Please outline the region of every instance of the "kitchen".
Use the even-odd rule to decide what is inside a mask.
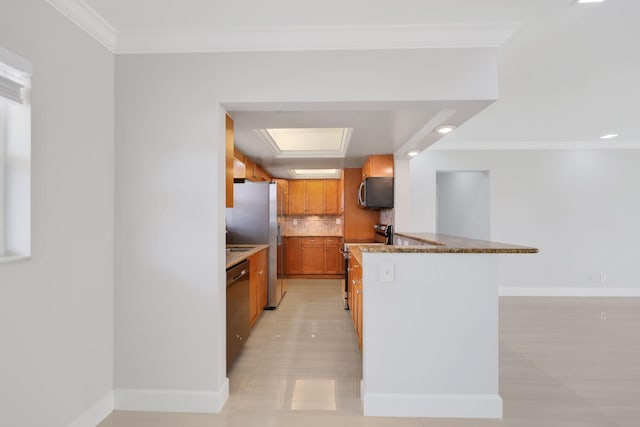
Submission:
[[[255,263],[257,254],[268,251],[268,280],[259,285],[253,284],[251,293],[268,292],[268,298],[252,296],[247,324],[253,325],[263,309],[276,309],[286,293],[288,278],[300,278],[313,279],[322,278],[345,279],[343,296],[345,310],[349,308],[348,298],[349,294],[347,273],[348,245],[354,243],[375,242],[378,228],[388,233],[384,240],[391,244],[390,225],[379,225],[380,209],[393,207],[393,155],[375,155],[368,158],[363,168],[342,169],[339,179],[309,179],[289,180],[271,177],[262,171],[261,167],[238,149],[234,149],[234,208],[227,208],[227,269],[246,259]],[[369,195],[369,209],[359,206],[357,193],[366,182],[369,189],[362,188],[362,197]],[[246,340],[244,334],[227,333],[229,347],[233,342]],[[237,310],[227,304],[228,322]],[[374,188],[373,184],[381,180],[386,188]],[[375,195],[385,200],[372,206]],[[247,172],[247,166],[260,172]],[[234,360],[227,360],[228,368]],[[250,277],[251,282],[259,279]]]
[[[254,51],[240,50],[228,25],[245,29],[243,2],[223,5],[239,11],[231,22],[221,13],[203,13],[201,8],[167,8],[166,18],[179,19],[185,12],[202,19],[220,16],[226,25],[221,34],[199,34],[200,45],[164,32],[172,25],[157,25],[157,9],[125,2],[10,0],[2,3],[0,43],[33,63],[33,259],[1,266],[3,339],[6,344],[2,394],[5,405],[0,425],[68,425],[76,418],[87,421],[71,425],[94,425],[113,410],[220,412],[225,401],[224,234],[224,111],[239,111],[231,103],[251,104],[250,111],[272,102],[274,111],[300,110],[298,103],[314,103],[325,110],[349,103],[478,100],[497,99],[498,72],[501,99],[449,136],[446,143],[412,159],[410,169],[396,163],[396,177],[409,194],[397,194],[395,218],[398,229],[435,230],[435,177],[438,170],[491,170],[491,234],[500,240],[531,243],[542,248],[537,256],[511,258],[500,266],[500,291],[513,296],[637,296],[638,179],[637,86],[633,84],[639,65],[635,52],[637,3],[627,0],[580,6],[563,2],[492,2],[443,2],[379,9],[364,1],[347,8],[340,2],[324,2],[325,16],[270,4],[259,14],[252,14],[265,29]],[[601,403],[558,381],[565,377],[544,367],[544,377],[557,384],[541,414],[519,410],[515,398],[530,395],[526,389],[514,390],[505,425],[586,423],[583,408],[598,415],[590,425],[621,424],[620,413],[638,417],[636,407],[622,400],[614,422]],[[421,25],[413,34],[426,35],[426,43],[403,44],[395,30],[378,24]],[[590,332],[612,330],[611,337],[622,334],[594,303],[597,323],[582,322]],[[303,31],[291,31],[290,25],[318,25],[327,44],[311,46]],[[55,3],[94,6],[99,13],[68,19],[74,10],[55,11]],[[346,33],[333,31],[340,23],[357,32],[364,24],[370,43],[364,47]],[[487,30],[503,30],[512,22],[523,23],[511,39],[490,40]],[[607,369],[622,368],[618,360],[584,346],[581,356],[608,361]],[[434,49],[433,25],[439,35],[467,44]],[[81,19],[100,17],[114,27],[101,32]],[[618,394],[600,379],[594,380],[606,402]],[[559,303],[557,297],[545,309],[537,326],[553,326],[547,312]],[[264,421],[286,426],[295,420],[262,413]],[[607,126],[621,134],[617,140],[598,140]],[[134,31],[148,29],[155,21],[159,37]],[[545,344],[541,348],[556,356],[557,345]],[[325,417],[325,425],[346,420]],[[556,399],[559,388],[568,399]]]
[[[359,394],[364,402],[364,415],[502,418],[502,402],[497,390],[497,295],[495,264],[499,253],[536,253],[538,249],[435,234],[393,233],[394,209],[394,154],[368,156],[360,168],[329,169],[337,162],[332,158],[324,159],[324,168],[306,169],[295,166],[295,162],[314,156],[299,149],[312,145],[309,139],[320,141],[319,147],[331,146],[331,140],[322,138],[336,129],[296,128],[254,130],[256,134],[270,136],[267,146],[288,147],[293,152],[283,161],[292,179],[272,178],[260,163],[267,160],[276,168],[282,151],[273,150],[276,159],[253,159],[239,149],[257,151],[245,140],[236,145],[234,120],[227,116],[227,165],[233,165],[233,180],[226,181],[235,206],[227,209],[227,267],[231,266],[229,259],[238,260],[237,251],[248,250],[249,268],[255,253],[268,252],[272,259],[269,285],[250,275],[243,285],[248,289],[244,300],[254,302],[242,305],[227,303],[227,347],[236,349],[227,361],[231,379],[238,375],[234,367],[235,359],[250,335],[253,326],[264,309],[277,309],[280,299],[286,298],[287,282],[294,277],[308,279],[300,286],[311,288],[315,286],[314,278],[344,278],[335,293],[341,291],[345,309],[349,309],[357,343],[364,356],[362,383]],[[380,317],[368,313],[380,311],[370,301],[377,297],[376,282],[395,283],[395,276],[420,271],[417,277],[403,279],[396,287],[410,289],[411,296],[424,293],[424,277],[440,285],[427,287],[428,291],[420,300],[435,301],[446,310],[441,316],[450,320],[452,334],[477,336],[480,341],[473,349],[461,350],[462,344],[452,345],[443,340],[439,358],[432,356],[420,346],[397,342],[394,347],[433,361],[429,365],[441,372],[445,368],[451,377],[463,377],[485,388],[474,397],[465,396],[465,384],[459,386],[459,395],[427,374],[422,383],[432,388],[428,394],[416,394],[409,400],[405,397],[392,397],[374,387],[381,377],[386,384],[394,382],[384,367],[398,362],[381,357],[380,342],[395,342],[394,334],[388,335],[383,331],[409,329],[406,323],[388,319],[385,327],[372,327]],[[240,312],[246,316],[243,334],[234,329],[233,318]],[[406,301],[400,309],[417,316],[422,307]],[[464,314],[466,319],[477,318],[470,326],[460,326],[452,313]],[[447,124],[434,129],[433,133],[442,135],[454,129],[455,125]],[[453,365],[448,361],[461,351],[470,356]],[[269,305],[254,303],[267,299],[250,295],[266,291],[269,295]],[[454,299],[441,289],[457,289],[461,296]],[[318,179],[321,173],[339,175],[339,179]],[[420,364],[420,358],[409,364],[405,356],[405,363],[415,371]],[[482,304],[469,306],[466,298],[485,300]],[[441,261],[424,271],[421,266],[430,265],[432,256]],[[285,143],[276,140],[283,133],[293,137]],[[239,284],[229,283],[227,291],[231,295]],[[386,295],[385,302],[398,301],[397,295]],[[272,233],[256,231],[260,222]],[[460,280],[470,284],[470,288],[460,289]],[[271,234],[271,240],[259,240],[262,234]],[[390,315],[395,309],[385,304],[385,311]],[[400,370],[394,370],[395,378],[404,378]],[[471,259],[457,254],[479,254]],[[429,334],[428,330],[421,329],[421,334]],[[259,290],[252,282],[261,283]],[[371,271],[374,264],[380,271]],[[381,225],[382,217],[389,222]]]

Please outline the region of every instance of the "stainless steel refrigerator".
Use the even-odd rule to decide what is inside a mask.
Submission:
[[[268,303],[267,308],[274,309],[280,304],[282,298],[286,292],[286,279],[284,275],[284,262],[280,222],[281,217],[284,211],[283,201],[278,198],[277,184],[265,182],[248,182],[234,184],[234,208],[226,208],[227,244],[268,244]]]

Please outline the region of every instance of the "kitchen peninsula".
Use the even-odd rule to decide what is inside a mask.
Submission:
[[[362,271],[361,288],[362,300],[360,325],[363,344],[363,380],[361,390],[365,415],[470,418],[502,418],[502,400],[499,394],[498,357],[499,344],[498,311],[498,260],[506,254],[530,254],[539,252],[535,248],[428,233],[400,233],[394,235],[396,245],[380,246],[355,245],[350,248]]]

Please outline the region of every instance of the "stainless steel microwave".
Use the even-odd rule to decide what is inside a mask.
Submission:
[[[394,204],[394,177],[366,177],[360,185],[358,196],[358,205],[363,208],[374,209],[380,209],[393,208]]]

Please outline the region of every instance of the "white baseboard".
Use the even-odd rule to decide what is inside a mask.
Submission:
[[[113,391],[110,391],[81,414],[81,415],[68,425],[68,427],[95,427],[107,417],[114,409],[114,395]]]
[[[531,287],[500,287],[498,292],[499,296],[518,296],[527,297],[525,296],[538,297],[640,297],[640,288],[606,288],[602,287],[598,288],[548,287],[535,288]]]
[[[503,405],[502,398],[497,394],[402,394],[366,393],[363,399],[365,416],[410,417],[461,418],[472,418],[501,419],[503,414]]]
[[[114,406],[116,410],[162,412],[218,413],[221,411],[229,395],[229,383],[226,377],[225,381],[220,390],[216,391],[167,390],[149,389],[114,389]]]

